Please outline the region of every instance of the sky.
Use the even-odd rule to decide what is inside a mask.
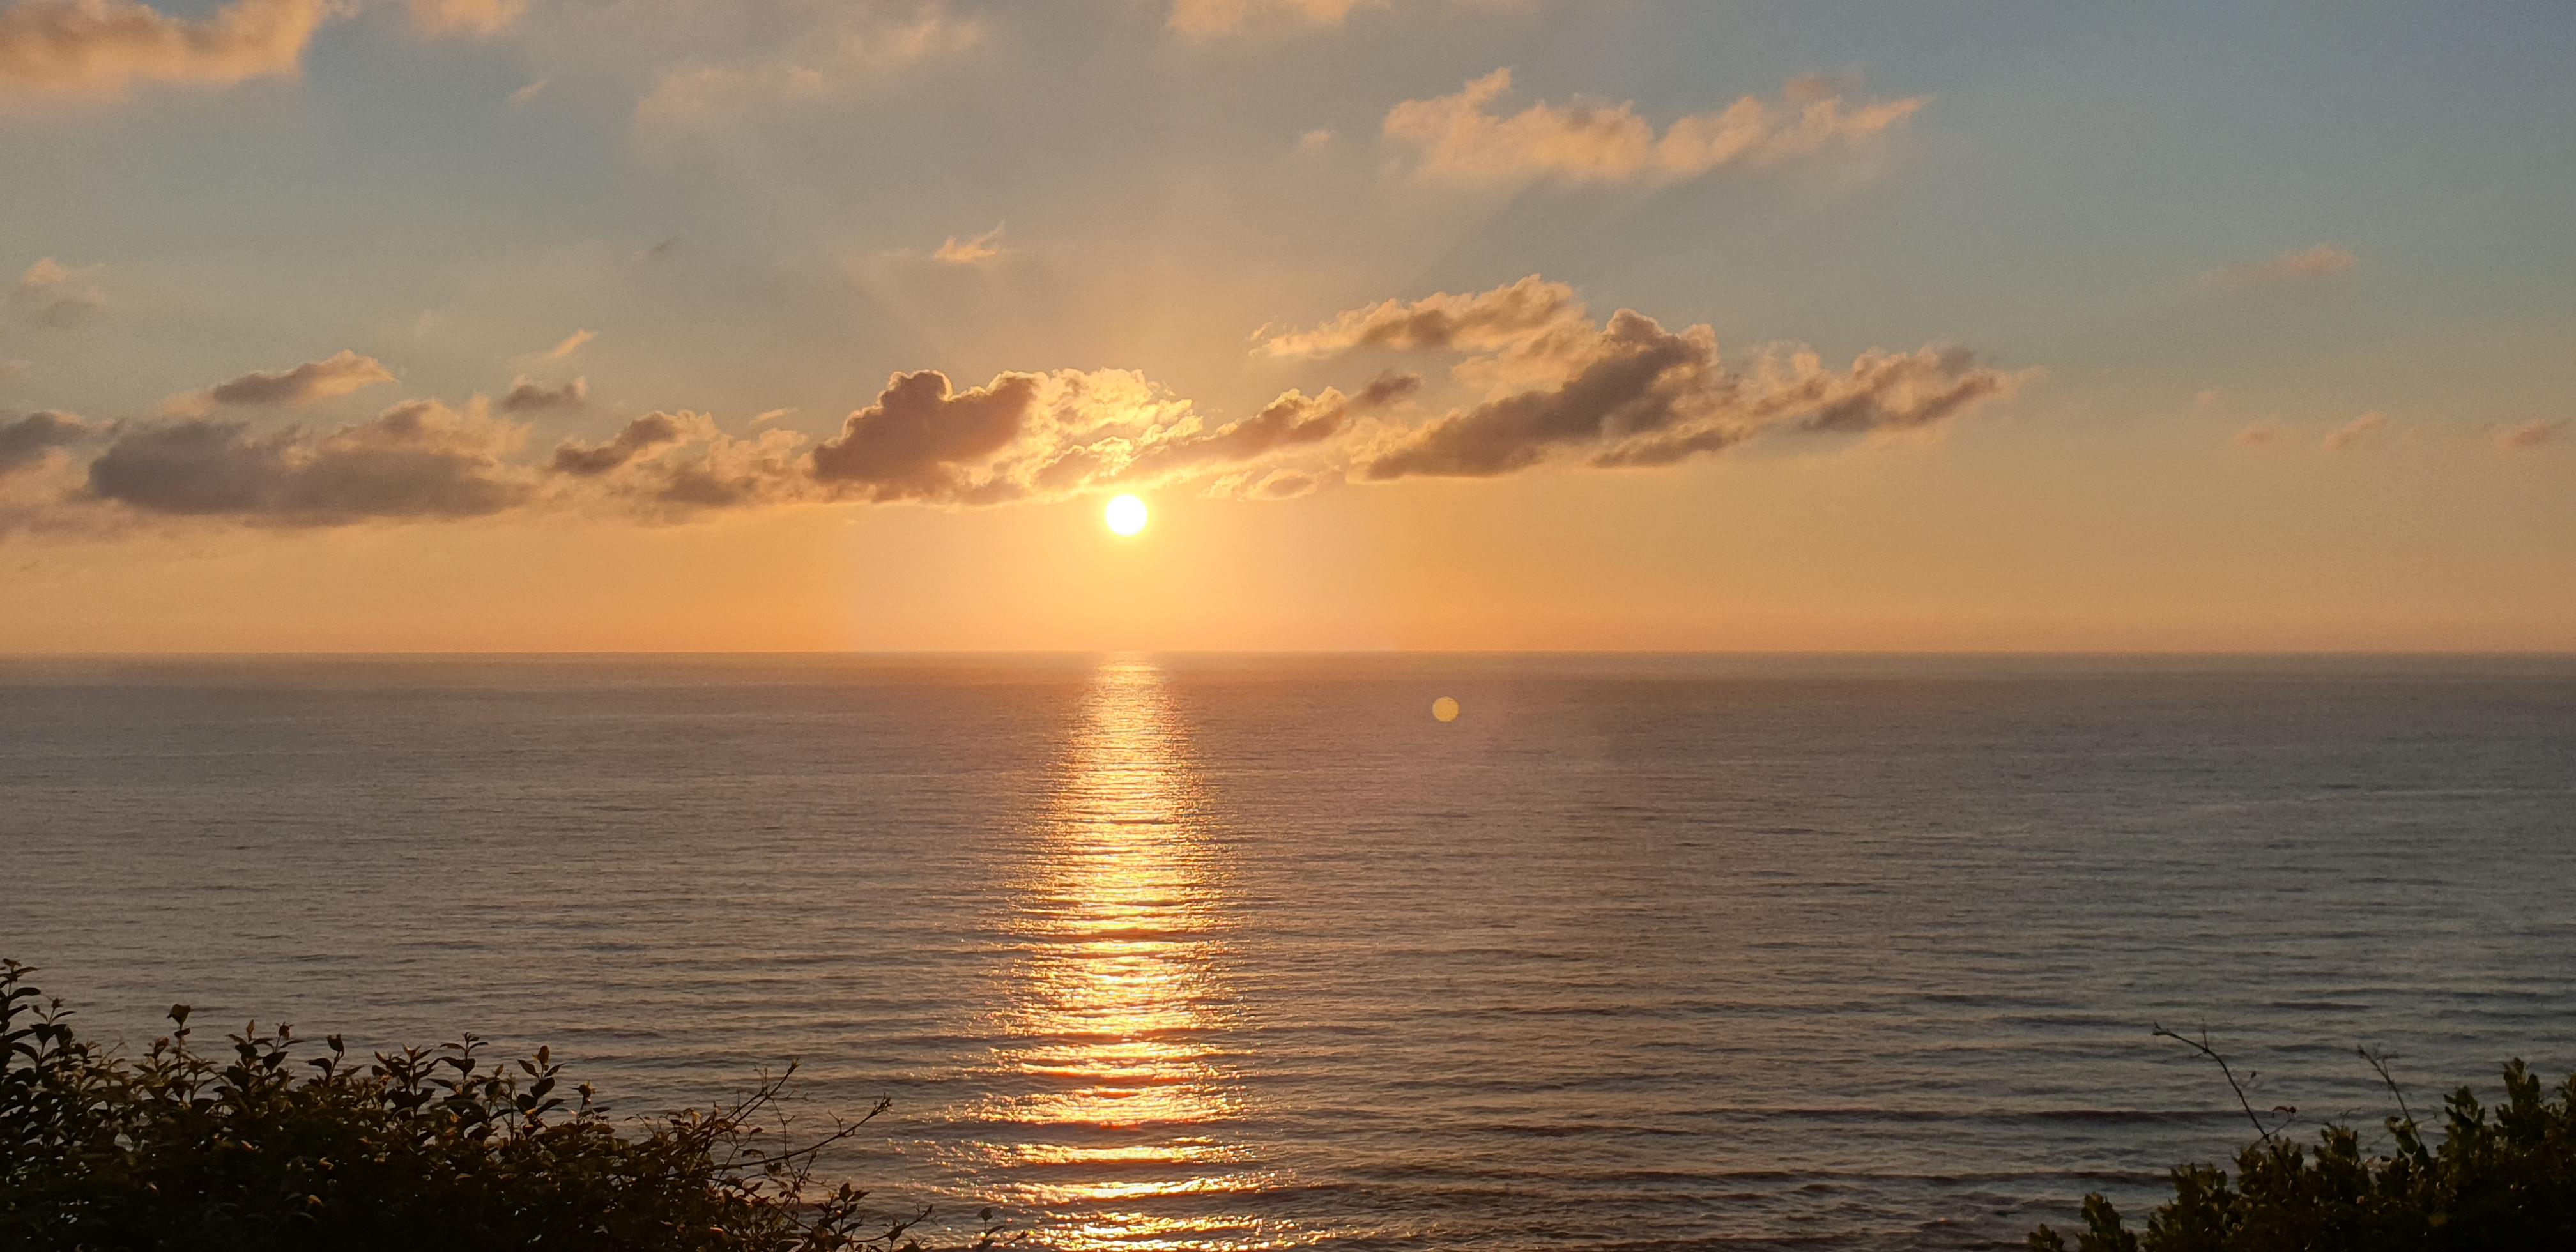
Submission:
[[[2576,649],[2576,210],[2576,10],[2564,5],[1750,4],[1633,0],[0,0],[0,652],[1349,649],[2067,651],[2562,651]],[[1142,535],[1110,534],[1101,508],[1129,492],[1152,509]]]

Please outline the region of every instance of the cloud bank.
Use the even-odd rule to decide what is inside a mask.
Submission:
[[[389,408],[373,419],[317,435],[293,428],[260,435],[243,422],[190,418],[142,426],[119,435],[87,468],[87,490],[93,497],[147,514],[229,518],[265,525],[315,526],[390,519],[455,519],[496,514],[529,498],[530,475],[502,460],[520,441],[521,430],[474,408],[461,413],[433,401],[411,401]]]
[[[1131,370],[1006,371],[969,386],[936,369],[899,372],[819,441],[758,416],[733,434],[708,413],[655,409],[599,436],[563,438],[529,456],[534,421],[579,417],[591,400],[586,378],[551,387],[522,377],[496,401],[408,400],[336,427],[269,426],[221,413],[316,405],[394,380],[382,362],[350,351],[282,370],[252,372],[172,399],[159,419],[102,427],[63,414],[40,414],[0,426],[0,463],[13,469],[42,462],[68,486],[59,507],[111,519],[218,519],[269,528],[476,518],[539,509],[667,522],[746,507],[852,503],[973,507],[1056,500],[1111,490],[1182,490],[1243,499],[1284,499],[1342,484],[1432,476],[1489,478],[1548,467],[1601,470],[1669,465],[1775,435],[1809,438],[1937,429],[2029,379],[1958,348],[1869,351],[1836,368],[1802,345],[1767,344],[1727,361],[1707,325],[1674,329],[1631,309],[1596,320],[1573,288],[1535,275],[1489,289],[1365,303],[1305,327],[1264,328],[1254,354],[1320,369],[1363,369],[1364,382],[1291,389],[1229,420]],[[1391,358],[1443,359],[1446,377],[1437,383]],[[106,446],[82,468],[59,450],[103,437]]]

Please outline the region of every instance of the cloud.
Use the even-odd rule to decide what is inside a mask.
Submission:
[[[1529,341],[1539,332],[1561,327],[1579,327],[1585,323],[1584,307],[1571,287],[1533,275],[1485,292],[1461,295],[1439,294],[1413,301],[1390,300],[1348,311],[1311,330],[1286,332],[1262,338],[1261,350],[1275,356],[1327,357],[1361,349],[1485,352]]]
[[[512,91],[507,98],[508,104],[514,108],[522,108],[531,103],[546,90],[550,83],[550,79],[540,78]]]
[[[255,371],[198,392],[186,393],[168,398],[161,407],[166,415],[204,416],[218,406],[294,406],[344,396],[373,385],[397,381],[377,360],[344,349],[331,357],[278,371]]]
[[[10,294],[9,303],[22,311],[31,325],[59,329],[80,325],[106,306],[106,296],[94,285],[79,285],[98,272],[97,266],[76,269],[64,265],[52,257],[43,257],[29,265]]]
[[[613,439],[596,445],[567,440],[556,448],[547,466],[552,472],[580,477],[597,477],[621,468],[659,448],[679,442],[697,430],[699,419],[693,414],[678,415],[657,411],[630,421]]]
[[[1842,84],[1814,75],[1792,79],[1776,102],[1745,96],[1722,111],[1680,117],[1659,134],[1630,101],[1616,104],[1580,99],[1562,106],[1539,102],[1507,117],[1492,110],[1512,86],[1512,71],[1508,67],[1471,81],[1455,95],[1398,103],[1383,120],[1384,138],[1415,151],[1421,176],[1466,182],[1677,183],[1732,166],[1769,164],[1879,134],[1928,105],[1930,97],[1847,101]]]
[[[685,66],[667,70],[636,108],[639,122],[676,124],[778,102],[826,100],[868,77],[930,59],[958,54],[981,44],[986,29],[979,20],[954,18],[938,3],[924,3],[907,18],[888,20],[873,10],[859,10],[839,26],[808,42],[816,45],[783,51],[769,59],[730,64]]]
[[[9,426],[18,441],[85,484],[75,503],[100,518],[201,517],[292,528],[484,516],[508,510],[557,509],[668,521],[734,508],[853,502],[969,507],[1052,500],[1111,490],[1188,489],[1232,499],[1284,499],[1343,484],[1424,476],[1492,477],[1544,466],[1607,468],[1667,465],[1753,440],[1938,430],[2036,375],[1997,368],[1958,348],[1863,352],[1838,369],[1800,345],[1770,344],[1727,362],[1707,325],[1673,330],[1631,309],[1596,322],[1572,288],[1534,276],[1488,290],[1368,303],[1304,328],[1258,334],[1255,351],[1316,362],[1395,352],[1449,357],[1446,405],[1424,405],[1432,386],[1417,372],[1379,372],[1363,383],[1288,390],[1230,421],[1130,370],[1003,372],[969,387],[934,369],[899,373],[819,444],[761,414],[736,437],[707,415],[678,409],[642,413],[602,440],[568,439],[533,457],[522,453],[528,427],[515,417],[586,400],[582,380],[551,389],[522,378],[497,403],[478,397],[461,410],[421,399],[332,430],[265,430],[210,415],[219,404],[293,404],[386,380],[380,364],[349,352],[290,370],[253,374],[183,398],[185,413],[121,427]],[[93,431],[110,437],[85,470],[51,450]]]
[[[12,379],[23,375],[29,367],[29,363],[23,360],[0,360],[0,380]]]
[[[817,446],[812,455],[813,473],[822,482],[852,486],[874,500],[969,499],[998,481],[973,482],[973,472],[1016,441],[1029,422],[1042,379],[1036,374],[1002,374],[987,386],[955,394],[946,375],[933,370],[893,375],[874,403],[849,415],[839,436]]]
[[[2199,283],[2205,289],[2230,290],[2331,277],[2351,270],[2358,263],[2355,254],[2342,246],[2321,243],[2306,249],[2289,251],[2263,260],[2235,262],[2206,271],[2199,276]]]
[[[169,16],[134,0],[21,0],[0,14],[0,103],[12,99],[114,99],[141,85],[227,86],[253,78],[294,75],[316,29],[341,10],[333,0],[234,0],[197,21]]]
[[[1203,38],[1241,34],[1252,30],[1277,27],[1339,27],[1352,11],[1365,5],[1383,4],[1386,0],[1172,0],[1167,23],[1170,30],[1186,37]]]
[[[802,434],[773,428],[741,439],[724,433],[710,416],[690,411],[655,412],[633,419],[609,440],[594,444],[568,440],[556,448],[544,467],[559,479],[579,484],[599,503],[621,507],[655,521],[678,521],[710,511],[830,499],[834,493],[813,477]]]
[[[80,442],[95,432],[95,425],[75,415],[56,411],[40,411],[13,419],[0,419],[0,477],[6,477],[42,462],[56,449]]]
[[[527,0],[409,0],[408,7],[411,23],[416,31],[432,37],[454,36],[489,38],[509,28],[524,16]]]
[[[565,359],[597,337],[588,329],[579,329],[540,355],[541,359],[552,361]]]
[[[588,397],[586,378],[578,377],[558,387],[547,388],[522,376],[517,379],[498,405],[502,412],[515,414],[556,410],[578,410],[586,405]]]
[[[2366,413],[2323,437],[2321,445],[2326,451],[2338,451],[2370,437],[2388,424],[2389,419],[2381,412]]]
[[[2536,449],[2555,441],[2566,422],[2543,419],[2534,420],[2502,430],[2496,435],[2497,445],[2510,450],[2527,450]]]
[[[1165,482],[1210,466],[1229,466],[1258,461],[1274,453],[1324,445],[1352,431],[1354,416],[1383,408],[1415,393],[1423,384],[1419,374],[1387,374],[1350,396],[1328,387],[1312,398],[1295,389],[1282,394],[1250,418],[1210,428],[1194,415],[1184,415],[1130,443],[1124,462],[1104,478],[1109,481]]]
[[[1323,152],[1331,146],[1335,138],[1335,134],[1330,128],[1317,128],[1306,131],[1301,135],[1296,148],[1300,153],[1311,154]]]
[[[2198,391],[2194,396],[2195,404],[2202,408],[2211,408],[2220,403],[2224,398],[2224,393],[2215,387]]]
[[[1281,355],[1329,355],[1371,348],[1467,353],[1452,374],[1487,386],[1489,397],[1418,427],[1383,430],[1355,457],[1361,478],[1380,481],[1418,475],[1486,477],[1571,459],[1601,468],[1663,465],[1728,448],[1773,430],[1838,433],[1922,430],[1940,426],[1981,401],[2009,394],[2033,375],[1988,367],[1966,350],[1927,347],[1911,353],[1863,352],[1847,370],[1829,370],[1812,350],[1777,344],[1757,351],[1743,371],[1722,364],[1713,330],[1699,325],[1676,332],[1630,309],[1596,326],[1570,288],[1533,276],[1486,292],[1386,302],[1351,310],[1310,331],[1270,335],[1261,348]]]
[[[256,435],[245,422],[189,418],[134,427],[117,436],[88,468],[89,495],[147,514],[228,518],[261,525],[297,527],[342,525],[373,520],[453,519],[493,515],[527,500],[529,476],[501,459],[523,439],[523,429],[471,407],[462,413],[432,401],[408,401],[375,417],[322,435],[294,429]]]
[[[998,257],[1004,252],[997,242],[1005,227],[998,224],[990,230],[970,238],[951,236],[933,253],[934,259],[948,264],[972,265]]]
[[[2275,422],[2264,422],[2249,425],[2239,430],[2232,438],[2232,442],[2241,447],[2252,448],[2266,446],[2274,442],[2283,432],[2281,426]]]

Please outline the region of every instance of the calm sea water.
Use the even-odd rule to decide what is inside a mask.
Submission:
[[[2267,1103],[2375,1124],[2388,1102],[2352,1048],[2383,1047],[2424,1087],[2479,1078],[2513,1054],[2563,1073],[2576,1054],[2576,666],[2564,662],[1118,657],[1006,659],[605,659],[7,662],[0,673],[0,952],[37,965],[94,1030],[143,1042],[174,999],[198,1005],[200,1024],[278,1019],[379,1044],[479,1033],[515,1048],[549,1042],[625,1111],[714,1099],[793,1059],[807,1117],[896,1103],[840,1168],[964,1223],[987,1202],[1047,1247],[1954,1247],[2013,1240],[2090,1189],[2144,1197],[2172,1160],[2223,1156],[2250,1133],[2214,1071],[2148,1034],[2152,1023],[2207,1028]]]

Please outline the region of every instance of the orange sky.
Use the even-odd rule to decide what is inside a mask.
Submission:
[[[2561,12],[2470,23],[2424,12],[2015,18],[1478,0],[765,3],[473,6],[474,20],[287,0],[135,8],[155,38],[118,44],[40,4],[0,2],[0,169],[0,304],[0,651],[1467,649],[2465,651],[2576,649],[2576,163],[2530,159],[2564,150],[2576,89],[2544,53],[2572,33]],[[1133,541],[1102,528],[1102,502],[1135,491],[1156,517]]]

